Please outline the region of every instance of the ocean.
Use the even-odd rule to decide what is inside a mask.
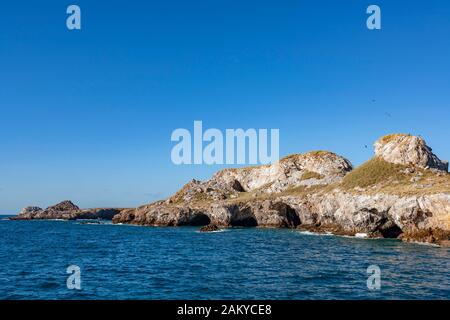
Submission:
[[[450,249],[383,239],[366,239],[310,234],[295,230],[279,229],[235,228],[213,233],[200,233],[195,227],[147,227],[105,224],[88,224],[78,221],[11,221],[4,219],[0,221],[0,299],[277,299],[450,299]],[[79,266],[80,290],[67,288],[67,279],[72,275],[66,271],[69,266]],[[379,266],[379,290],[369,290],[367,280],[372,274],[366,270],[371,266]]]

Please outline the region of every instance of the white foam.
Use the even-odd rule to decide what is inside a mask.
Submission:
[[[305,231],[300,231],[299,233],[306,235],[323,236],[333,236],[335,235],[330,232],[322,233],[317,232]]]
[[[218,229],[220,230],[211,231],[203,232],[199,230],[197,230],[194,232],[201,233],[217,233],[226,232],[230,230],[228,229]]]
[[[441,247],[440,245],[431,243],[423,242],[415,241],[413,241],[411,242],[410,243],[426,246],[435,247]]]
[[[368,234],[366,233],[356,233],[354,237],[357,238],[367,238],[368,236]]]

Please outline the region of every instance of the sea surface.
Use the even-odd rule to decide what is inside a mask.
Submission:
[[[450,249],[405,243],[395,240],[374,240],[310,234],[294,230],[237,228],[215,233],[199,233],[196,227],[174,227],[166,228],[103,224],[88,224],[78,221],[10,221],[3,218],[0,222],[0,299],[450,299]],[[66,282],[69,276],[66,269],[73,264],[80,267],[81,290],[68,289]],[[368,277],[367,268],[372,265],[380,267],[380,290],[369,290],[367,284]]]

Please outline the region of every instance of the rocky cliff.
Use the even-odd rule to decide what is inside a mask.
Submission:
[[[287,157],[274,164],[264,166],[222,170],[206,181],[192,180],[169,199],[132,209],[124,210],[113,218],[113,223],[124,223],[160,226],[205,225],[214,224],[222,227],[247,226],[298,228],[307,230],[347,235],[365,234],[370,237],[400,238],[404,240],[448,244],[450,239],[450,176],[447,171],[448,163],[439,159],[421,137],[397,134],[384,137],[375,142],[375,157],[354,170],[348,160],[331,152],[317,151]]]
[[[316,151],[288,156],[271,165],[223,170],[216,173],[209,181],[192,180],[170,198],[132,209],[94,209],[82,210],[69,201],[44,209],[28,206],[16,219],[51,219],[112,218],[114,223],[121,223],[154,226],[181,226],[185,225],[200,226],[211,225],[208,229],[214,230],[214,226],[227,227],[234,226],[296,228],[318,232],[327,232],[343,235],[365,235],[369,237],[399,238],[408,241],[419,241],[448,245],[450,241],[450,176],[448,172],[448,163],[439,159],[421,137],[399,134],[384,137],[375,142],[375,154],[373,158],[354,169],[348,160],[331,152]]]

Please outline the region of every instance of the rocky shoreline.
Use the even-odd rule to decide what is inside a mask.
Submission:
[[[120,209],[113,208],[81,209],[68,200],[44,210],[37,207],[26,207],[15,219],[112,219],[113,223],[131,224],[149,226],[209,226],[203,231],[212,231],[222,228],[238,226],[248,227],[296,228],[313,232],[322,232],[352,236],[365,233],[370,238],[396,238],[406,241],[424,242],[448,246],[450,242],[450,175],[448,171],[448,163],[439,159],[421,137],[401,134],[384,136],[376,142],[374,158],[355,169],[347,159],[328,151],[316,151],[288,156],[271,165],[234,169],[227,169],[217,172],[211,179],[203,182],[194,179],[167,200],[159,201],[136,208]]]

